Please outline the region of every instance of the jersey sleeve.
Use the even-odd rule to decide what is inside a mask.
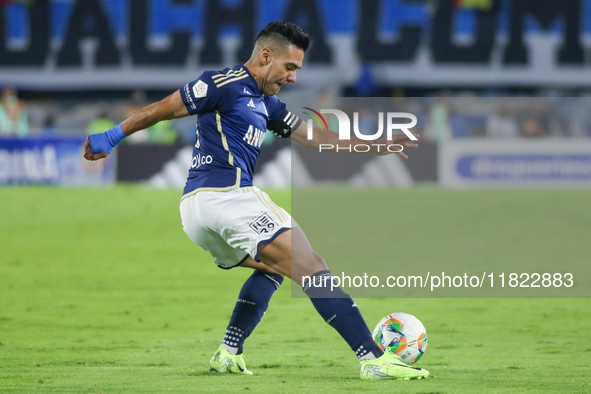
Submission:
[[[269,98],[269,119],[267,129],[274,133],[276,135],[282,138],[288,138],[294,130],[298,128],[301,123],[301,119],[296,115],[286,109],[286,104],[282,102],[274,96]]]
[[[211,78],[211,72],[205,72],[197,79],[181,87],[181,96],[184,104],[191,115],[201,114],[213,111],[220,108],[223,103],[222,97],[223,93],[222,89],[216,87]]]

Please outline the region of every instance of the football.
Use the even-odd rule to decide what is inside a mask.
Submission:
[[[385,317],[377,324],[373,332],[373,339],[383,351],[387,347],[398,356],[400,360],[409,365],[418,361],[424,355],[427,345],[427,333],[425,328],[421,321],[414,316],[403,312],[396,312]]]

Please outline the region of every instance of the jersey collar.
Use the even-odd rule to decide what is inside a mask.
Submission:
[[[248,73],[251,86],[252,89],[254,94],[258,95],[262,95],[262,93],[254,77],[245,65],[240,66],[243,67],[246,71]]]

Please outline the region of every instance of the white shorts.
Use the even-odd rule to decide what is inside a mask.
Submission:
[[[222,192],[212,191],[202,191],[181,200],[180,207],[181,217],[184,231],[192,241],[210,253],[218,267],[226,269],[232,268],[243,262],[249,255],[258,262],[258,248],[261,244],[270,242],[278,236],[282,231],[297,226],[289,214],[282,208],[273,203],[266,193],[253,186],[240,188]]]

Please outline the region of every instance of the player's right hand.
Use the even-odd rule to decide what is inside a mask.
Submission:
[[[94,161],[105,158],[110,154],[106,151],[98,153],[93,153],[92,147],[91,145],[90,136],[88,136],[86,141],[85,144],[84,153],[84,157],[85,159],[90,161]]]

